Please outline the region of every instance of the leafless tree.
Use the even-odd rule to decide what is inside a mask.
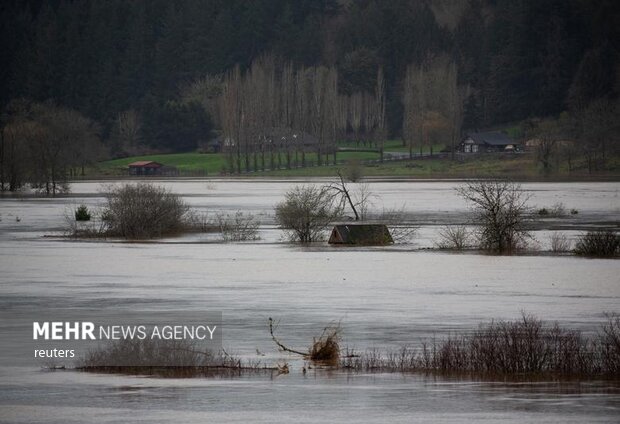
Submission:
[[[331,183],[324,186],[324,188],[334,196],[341,205],[341,207],[347,204],[351,209],[354,215],[354,219],[357,221],[361,219],[361,215],[358,211],[359,203],[355,201],[353,196],[345,179],[341,171],[337,169],[338,180],[337,182]]]
[[[449,249],[462,250],[470,246],[470,232],[466,226],[460,225],[449,225],[439,229],[439,235],[440,239],[437,245],[440,249]]]
[[[468,92],[467,87],[458,86],[458,68],[445,54],[430,59],[420,65],[409,65],[403,83],[403,103],[404,107],[403,134],[406,142],[410,148],[410,157],[413,157],[413,144],[418,144],[421,150],[423,145],[429,146],[431,156],[433,152],[433,140],[446,138],[450,140],[452,151],[456,151],[456,144],[460,136],[463,119],[464,100]]]
[[[416,144],[422,145],[422,125],[423,119],[426,109],[426,96],[424,80],[424,69],[420,66],[408,65],[405,78],[403,82],[403,103],[404,107],[403,124],[403,136],[409,148],[409,157],[413,159],[413,149]]]
[[[487,181],[471,181],[457,188],[457,193],[471,205],[474,211],[474,223],[479,226],[478,239],[481,248],[501,253],[509,252],[524,246],[525,242],[530,236],[526,227],[530,210],[527,204],[530,196],[523,192],[518,184],[507,181],[491,180]]]
[[[116,138],[118,136],[119,143],[123,150],[128,153],[134,155],[139,154],[139,147],[141,140],[141,132],[142,124],[139,114],[134,109],[130,109],[123,112],[118,113],[115,125]]]
[[[448,123],[450,132],[451,152],[451,157],[454,161],[457,145],[460,140],[464,116],[464,104],[465,100],[470,94],[471,89],[467,86],[458,86],[458,70],[457,66],[454,62],[450,62],[446,68],[444,84],[445,84],[446,108],[446,115],[448,118]]]
[[[4,126],[0,133],[0,191],[17,191],[28,181],[28,147],[26,142],[30,137],[34,135],[33,131],[37,131],[32,122],[21,120],[14,120]]]
[[[534,129],[530,130],[535,138],[536,143],[535,152],[536,161],[541,165],[543,173],[550,174],[554,168],[557,168],[559,164],[559,150],[564,134],[561,126],[559,122],[554,120],[545,120],[534,124]]]
[[[362,123],[363,102],[363,98],[362,93],[356,92],[349,96],[349,115],[350,125],[352,129],[355,143],[359,146],[360,138],[360,131]]]
[[[118,186],[109,186],[104,189],[105,204],[101,213],[102,219],[106,223],[105,235],[130,239],[149,239],[177,233],[185,228],[190,212],[189,208],[179,195],[173,193],[163,187],[142,183],[133,185],[129,184]]]
[[[377,82],[375,90],[375,117],[374,134],[375,142],[380,153],[380,160],[383,161],[384,155],[384,146],[386,135],[386,109],[385,86],[385,80],[383,70],[380,66],[377,75]]]
[[[224,139],[224,146],[226,153],[230,171],[234,171],[241,172],[241,143],[243,119],[242,98],[242,81],[240,68],[237,65],[226,77],[224,81],[223,92],[219,100],[220,114],[222,121],[222,128]]]
[[[325,229],[335,220],[340,216],[340,207],[334,196],[329,190],[324,187],[310,186],[296,186],[285,194],[285,200],[276,205],[275,209],[277,222],[284,230],[288,231],[291,239],[304,243],[316,241],[320,239]]]
[[[34,188],[48,194],[54,195],[59,192],[68,190],[67,178],[77,175],[80,168],[83,175],[85,166],[101,158],[103,151],[99,138],[99,128],[96,123],[74,110],[59,106],[51,102],[42,103],[22,101],[9,104],[10,116],[2,132],[2,150],[3,174],[11,173],[15,179],[8,181],[9,188],[18,189],[23,182],[28,182]]]

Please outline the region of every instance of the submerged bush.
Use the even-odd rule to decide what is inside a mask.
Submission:
[[[145,183],[111,186],[105,195],[106,201],[102,213],[102,218],[106,225],[105,232],[108,236],[132,239],[150,239],[175,234],[187,228],[191,218],[190,210],[180,196],[163,187]]]
[[[281,351],[292,353],[303,356],[305,358],[326,365],[337,366],[340,358],[340,336],[341,330],[340,323],[330,325],[324,328],[320,338],[314,338],[311,346],[307,351],[303,351],[289,348],[285,345],[276,337],[274,332],[277,327],[277,323],[274,324],[273,318],[269,318],[269,331],[272,339]]]
[[[340,325],[327,326],[320,337],[314,339],[308,355],[310,360],[332,365],[336,365],[340,357]]]
[[[537,211],[538,215],[544,216],[557,217],[563,217],[567,215],[567,211],[566,207],[562,202],[556,203],[550,208],[543,207]],[[573,214],[573,211],[577,211],[575,209],[571,209],[571,214]]]
[[[91,217],[91,215],[86,205],[80,205],[75,211],[75,220],[78,221],[90,221]]]
[[[620,255],[620,235],[613,231],[609,230],[600,230],[598,231],[590,231],[580,237],[577,241],[575,247],[575,253],[579,255],[598,257],[610,257]]]
[[[77,369],[81,371],[100,373],[113,373],[131,375],[155,375],[161,377],[205,377],[234,375],[243,372],[277,371],[277,367],[268,367],[259,361],[245,362],[228,354],[223,350],[216,352],[200,349],[195,342],[186,340],[121,339],[116,341],[111,341],[89,352],[82,358],[78,360]]]
[[[424,343],[420,349],[404,348],[398,351],[383,354],[376,350],[372,350],[359,355],[349,351],[340,361],[340,367],[357,370],[392,372],[414,372],[467,373],[495,375],[537,375],[550,374],[560,376],[597,376],[620,377],[620,317],[610,316],[607,323],[602,326],[602,332],[591,338],[585,337],[578,331],[563,328],[556,324],[549,326],[532,316],[524,315],[521,320],[509,321],[495,321],[482,325],[473,333],[460,336],[451,336],[442,340],[435,340],[429,344]]]
[[[287,231],[290,239],[305,243],[320,240],[327,226],[340,216],[341,210],[340,206],[336,201],[335,196],[326,187],[306,186],[296,186],[285,194],[285,200],[275,206],[275,219],[281,228]]]
[[[439,234],[440,240],[436,243],[438,248],[443,249],[448,249],[463,250],[470,246],[470,232],[465,226],[457,225],[449,225],[451,226],[446,226],[439,230]]]
[[[569,238],[565,234],[558,232],[554,232],[550,237],[551,251],[557,253],[569,252],[571,249],[571,242]]]
[[[238,210],[233,216],[220,214],[217,217],[218,225],[224,241],[240,241],[257,240],[259,239],[258,232],[259,223],[252,214],[245,214]]]
[[[527,204],[529,196],[521,190],[520,185],[507,181],[492,180],[488,181],[475,181],[469,182],[457,188],[457,193],[470,204],[474,212],[474,224],[479,226],[477,233],[479,248],[500,253],[510,252],[522,248],[531,237],[527,228],[528,220],[531,219],[530,208]]]

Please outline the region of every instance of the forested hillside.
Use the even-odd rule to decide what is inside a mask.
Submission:
[[[438,57],[447,58],[456,71],[458,87],[467,87],[463,101],[463,129],[482,128],[532,117],[558,115],[561,111],[585,108],[596,100],[614,101],[620,91],[620,73],[618,43],[620,39],[620,2],[613,0],[341,0],[78,0],[2,1],[0,32],[0,102],[4,111],[13,99],[26,98],[40,102],[53,100],[55,104],[75,110],[100,124],[99,134],[114,155],[121,153],[128,137],[139,139],[143,145],[164,151],[185,151],[193,149],[220,123],[204,103],[188,94],[197,82],[228,74],[238,63],[242,74],[254,60],[269,54],[277,61],[297,69],[322,65],[337,72],[337,91],[342,95],[376,91],[378,69],[382,69],[385,89],[385,129],[392,138],[403,135],[403,114],[408,70],[430,63]]]

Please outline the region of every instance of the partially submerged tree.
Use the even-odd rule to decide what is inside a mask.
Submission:
[[[479,225],[478,238],[479,244],[482,249],[494,251],[500,253],[509,252],[522,247],[529,236],[526,226],[530,209],[527,204],[529,196],[522,191],[520,185],[509,181],[491,180],[489,181],[475,181],[469,182],[457,188],[457,193],[471,205],[475,213],[474,218],[475,224]]]
[[[130,239],[150,239],[167,235],[173,235],[186,228],[191,218],[189,207],[180,196],[163,187],[145,183],[139,183],[134,185],[110,186],[105,194],[106,202],[103,208],[102,218],[106,225],[105,235]]]
[[[323,187],[335,196],[339,200],[342,208],[346,204],[348,204],[354,214],[355,220],[357,221],[361,219],[360,211],[358,213],[358,208],[364,206],[360,203],[359,199],[355,199],[350,191],[346,181],[342,174],[340,170],[338,170],[337,173],[339,180],[338,182],[329,184]],[[364,196],[363,200],[366,200],[366,196]]]
[[[620,234],[619,234],[612,230],[599,230],[597,231],[590,231],[580,236],[577,241],[575,247],[575,253],[582,256],[601,257],[612,257],[620,255]]]
[[[329,224],[339,217],[341,209],[333,194],[326,187],[308,186],[295,186],[285,194],[285,200],[276,205],[276,221],[281,227],[289,232],[291,239],[305,243],[319,240]]]

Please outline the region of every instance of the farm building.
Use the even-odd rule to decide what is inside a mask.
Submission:
[[[502,152],[513,152],[521,150],[521,145],[517,142],[513,140],[505,134],[501,132],[481,132],[479,133],[471,133],[466,135],[461,142],[459,148],[460,152],[469,153]]]
[[[393,243],[393,239],[386,225],[382,224],[342,224],[334,226],[329,239],[329,244],[372,245],[384,245]]]
[[[128,169],[129,175],[138,176],[174,176],[179,174],[177,168],[163,165],[163,164],[153,161],[136,161],[128,164]]]

